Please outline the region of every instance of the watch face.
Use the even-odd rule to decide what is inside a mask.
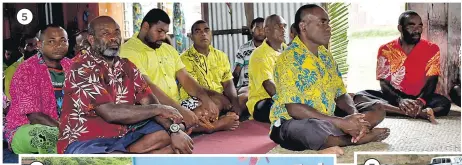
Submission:
[[[180,126],[177,124],[172,124],[170,127],[170,131],[173,132],[178,132],[180,130]]]

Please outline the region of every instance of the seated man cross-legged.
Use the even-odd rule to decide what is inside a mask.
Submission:
[[[190,48],[183,53],[180,57],[190,75],[205,89],[210,97],[221,111],[222,115],[227,110],[231,110],[226,115],[220,116],[217,121],[215,115],[210,115],[208,119],[212,121],[213,126],[206,128],[200,127],[192,131],[197,132],[212,132],[226,130],[235,130],[239,125],[239,116],[236,114],[240,112],[240,106],[236,91],[233,83],[233,79],[227,55],[221,51],[214,48],[211,44],[211,30],[205,21],[199,20],[192,25],[191,32],[191,38],[194,43]],[[190,109],[195,109],[198,105],[194,98],[189,96],[182,85],[180,88],[180,97],[183,101],[182,105],[186,106]],[[197,114],[200,109],[193,111]]]
[[[274,81],[276,85],[276,93],[273,97],[274,101],[270,114],[271,127],[270,138],[284,148],[292,150],[328,150],[328,153],[340,153],[344,152],[337,146],[346,146],[384,140],[389,134],[389,128],[374,128],[384,119],[385,111],[381,109],[381,104],[375,103],[368,103],[355,105],[349,94],[347,93],[337,66],[331,54],[324,46],[328,44],[331,36],[331,28],[329,24],[329,17],[324,9],[317,5],[311,4],[300,7],[296,13],[295,20],[295,27],[298,35],[287,49],[279,57],[275,65]],[[332,146],[335,150],[329,151]]]
[[[88,29],[89,33],[87,38],[90,45],[89,51],[85,51],[74,58],[69,72],[66,73],[63,108],[59,128],[58,153],[73,154],[124,153],[160,153],[164,154],[175,153],[192,153],[193,145],[191,138],[184,131],[184,124],[182,124],[182,115],[173,107],[158,104],[158,100],[152,93],[150,88],[135,65],[127,59],[118,57],[121,40],[121,31],[118,25],[110,16],[100,16],[91,21]]]
[[[368,90],[362,91],[356,94],[354,98],[356,103],[364,102],[379,101],[383,103],[387,114],[408,116],[414,118],[419,118],[426,119],[435,124],[437,123],[435,117],[448,115],[450,108],[450,101],[445,97],[434,92],[437,86],[440,73],[440,51],[437,45],[425,40],[421,39],[422,27],[423,25],[420,17],[415,11],[406,11],[400,15],[398,29],[402,35],[399,38],[381,46],[378,51],[377,68],[377,78],[380,82],[381,91]]]

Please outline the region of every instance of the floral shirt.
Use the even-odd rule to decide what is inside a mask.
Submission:
[[[57,100],[48,68],[40,52],[32,57],[31,57],[19,65],[11,81],[11,105],[6,117],[7,124],[5,128],[5,137],[10,143],[17,129],[21,126],[30,123],[29,119],[27,118],[27,114],[40,112],[56,120],[59,119],[57,108]],[[71,60],[64,58],[59,62],[65,71],[69,69],[71,64]]]
[[[394,88],[403,92],[406,94],[415,96],[419,95],[426,82],[426,78],[432,76],[438,76],[440,73],[440,53],[439,48],[437,45],[422,39],[415,46],[411,52],[407,55],[400,46],[399,39],[396,39],[380,47],[378,52],[376,73],[378,81],[382,79],[388,81]]]
[[[288,120],[292,118],[288,113],[285,104],[295,103],[307,105],[326,115],[333,116],[336,106],[335,99],[340,96],[346,93],[346,89],[342,80],[340,71],[331,54],[324,46],[318,47],[318,56],[314,55],[301,41],[297,36],[288,48],[288,49],[281,54],[275,64],[274,79],[276,86],[276,93],[273,97],[274,103],[271,109],[270,116],[270,121],[274,124],[280,117]]]
[[[59,138],[57,146],[58,153],[63,153],[69,144],[75,141],[80,141],[89,140],[97,138],[114,138],[123,136],[130,130],[128,125],[111,124],[107,122],[95,112],[95,108],[103,104],[109,103],[134,105],[142,99],[150,94],[151,90],[134,64],[124,58],[116,57],[112,68],[101,58],[91,55],[91,52],[83,52],[86,54],[80,54],[74,58],[70,71],[66,72],[66,77],[64,85],[64,94],[62,112],[60,120],[59,133]]]

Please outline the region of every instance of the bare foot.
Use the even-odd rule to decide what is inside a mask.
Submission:
[[[371,142],[378,142],[382,141],[388,137],[390,133],[390,129],[386,128],[373,128],[373,129],[356,143],[357,144],[363,144]]]
[[[225,115],[220,117],[217,121],[212,124],[215,126],[215,131],[229,130],[232,131],[239,127],[239,117],[238,115],[229,113]]]
[[[340,147],[339,146],[335,146],[333,147],[332,147],[321,150],[318,151],[319,154],[331,154],[342,155],[344,154],[344,150]]]
[[[432,108],[427,108],[422,111],[425,112],[426,112],[426,116],[429,121],[433,124],[438,124],[437,120],[436,122],[436,116],[435,118],[434,112]]]

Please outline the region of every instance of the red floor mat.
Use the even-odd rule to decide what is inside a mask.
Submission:
[[[275,147],[277,145],[269,137],[269,124],[258,122],[253,120],[249,121],[241,122],[239,128],[234,131],[226,131],[216,132],[212,134],[208,134],[204,135],[194,138],[194,154],[265,154]]]

